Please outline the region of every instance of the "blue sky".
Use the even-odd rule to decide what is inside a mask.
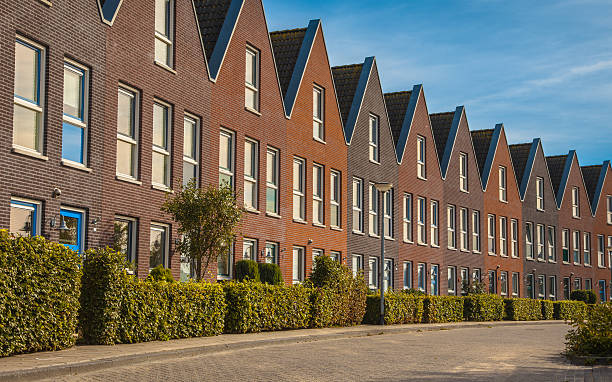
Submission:
[[[457,105],[465,105],[470,126],[473,130],[491,128],[498,122],[504,123],[510,143],[530,142],[534,137],[541,137],[546,155],[565,154],[570,149],[576,149],[581,165],[598,164],[612,157],[612,2],[587,0],[537,1],[470,0],[456,1],[436,1],[290,0],[263,0],[270,30],[305,27],[310,19],[322,18],[328,52],[332,66],[362,62],[365,56],[376,56],[384,91],[410,90],[414,84],[423,83],[430,113],[454,110]]]

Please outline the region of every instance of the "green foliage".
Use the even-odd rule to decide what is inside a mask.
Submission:
[[[566,336],[566,353],[571,356],[611,357],[612,357],[612,304],[607,303],[593,306],[589,320],[576,319],[571,322],[572,327]]]
[[[306,328],[310,326],[310,300],[311,290],[303,285],[270,285],[251,281],[239,282],[232,281],[223,284],[227,306],[227,310],[225,318],[225,333],[241,333]]]
[[[541,309],[542,319],[547,320],[551,320],[553,319],[554,307],[553,301],[549,300],[540,300],[541,302]]]
[[[222,332],[224,323],[225,303],[222,285],[192,282],[186,283],[174,283],[139,280],[125,272],[127,263],[123,255],[108,248],[87,251],[83,265],[81,304],[79,319],[84,340],[91,344],[99,344],[132,343],[159,340],[216,335]]]
[[[162,211],[170,214],[179,225],[178,231],[184,238],[177,247],[178,251],[195,263],[195,273],[198,280],[202,278],[202,269],[207,270],[210,264],[225,257],[236,233],[236,227],[242,217],[243,212],[236,202],[236,195],[230,186],[226,185],[219,187],[211,185],[203,189],[198,187],[194,179],[188,185],[174,195],[167,193],[167,199],[162,207]]]
[[[147,278],[148,281],[169,282],[171,282],[170,283],[175,281],[171,273],[171,270],[167,268],[164,268],[163,265],[158,265],[157,267],[153,268],[150,272],[149,276]]]
[[[390,292],[385,293],[385,323],[389,325],[394,324],[398,324],[421,323],[423,316],[423,298],[418,296],[401,292]],[[366,313],[362,322],[369,324],[379,324],[380,320],[380,294],[367,295],[366,306]]]
[[[506,319],[514,321],[542,320],[542,312],[543,306],[541,300],[522,298],[509,298],[504,300],[505,306]]]
[[[504,313],[504,299],[496,295],[488,294],[475,294],[464,297],[465,301],[464,306],[464,319],[468,321],[498,321],[503,319]]]
[[[585,303],[581,301],[561,300],[563,301],[556,301],[553,303],[554,309],[553,317],[557,320],[564,320],[568,321],[581,319],[585,316],[587,307]]]
[[[423,298],[423,322],[430,323],[458,322],[463,320],[464,300],[462,297],[452,296],[428,296]]]
[[[462,289],[465,295],[477,295],[484,294],[488,293],[488,289],[486,284],[482,282],[475,280],[474,279],[471,283],[467,283],[467,282],[462,283]]]
[[[0,356],[7,356],[22,353],[62,349],[74,345],[79,305],[80,284],[81,274],[79,268],[80,261],[79,255],[62,245],[48,241],[41,237],[13,237],[5,230],[0,230]]]
[[[570,295],[570,299],[576,301],[581,301],[587,304],[596,304],[598,300],[596,293],[592,290],[573,290]]]
[[[418,289],[412,288],[408,289],[404,289],[400,291],[403,293],[404,293],[417,296],[426,296],[426,293]]]
[[[260,280],[259,270],[258,263],[252,260],[241,260],[236,263],[235,268],[236,279],[239,281],[250,280],[259,282]]]
[[[266,283],[272,285],[279,285],[283,284],[282,272],[281,272],[280,268],[277,264],[267,263],[258,263],[258,268],[260,280],[262,283]]]

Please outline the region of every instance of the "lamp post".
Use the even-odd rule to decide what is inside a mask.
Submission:
[[[374,186],[379,193],[380,203],[380,207],[379,211],[380,215],[380,231],[381,243],[380,282],[381,295],[380,302],[380,325],[385,325],[384,318],[384,294],[385,260],[385,252],[384,217],[384,199],[385,193],[392,189],[393,185],[390,183],[376,183]]]

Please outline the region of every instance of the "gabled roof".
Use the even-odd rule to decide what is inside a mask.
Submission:
[[[270,33],[270,37],[272,44],[282,91],[285,98],[298,60],[308,28],[298,28],[289,30],[275,31]],[[310,49],[305,53],[309,56]]]
[[[609,160],[605,160],[602,165],[586,166],[581,167],[583,178],[591,203],[591,210],[593,215],[595,215],[597,210],[603,188],[608,170],[611,168],[611,164]]]
[[[515,172],[517,184],[519,185],[519,193],[521,200],[524,200],[535,160],[538,148],[541,144],[541,140],[537,138],[530,143],[528,143],[509,145],[512,161]]]
[[[107,24],[111,26],[114,22],[115,19],[123,0],[97,0],[98,7],[102,21]]]
[[[569,171],[571,167],[571,157],[568,153],[567,155],[547,156],[546,160],[551,180],[555,194],[558,209],[560,207],[562,197],[564,190],[565,184],[562,185],[562,178],[569,176]]]
[[[411,97],[411,91],[400,91],[402,92],[386,93],[384,95],[385,102],[389,116],[389,121],[394,141],[394,144],[397,144],[405,116]]]
[[[419,98],[423,91],[422,83],[418,85],[414,85],[413,89],[410,93],[410,100],[407,106],[404,116],[400,131],[397,139],[396,146],[396,153],[398,160],[398,164],[402,162],[405,149],[409,134],[411,129]],[[432,134],[433,137],[433,131]]]
[[[479,169],[479,173],[483,174],[484,169],[487,158],[491,144],[494,131],[493,129],[488,129],[484,130],[475,130],[471,131],[472,142],[474,147],[477,162]]]
[[[443,178],[445,178],[452,149],[455,140],[462,111],[462,107],[458,107],[455,112],[434,113],[429,115],[430,119],[437,152],[441,165]],[[448,158],[445,158],[445,152],[448,147],[449,153]]]

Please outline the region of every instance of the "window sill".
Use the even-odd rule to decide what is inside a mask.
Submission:
[[[258,116],[259,116],[263,115],[258,111],[254,109],[247,106],[245,106],[245,110],[254,114]]]
[[[580,216],[572,216],[572,218],[576,220],[580,220],[581,219]]]
[[[130,183],[137,185],[142,185],[142,182],[137,180],[137,179],[127,176],[122,175],[120,174],[116,174],[115,178],[117,180],[125,182]]]
[[[382,164],[378,161],[374,161],[376,160],[369,159],[369,162],[373,164],[379,165]]]
[[[417,244],[418,246],[422,246],[427,247],[428,245],[427,243],[419,242]]]
[[[271,217],[277,219],[281,219],[281,216],[277,214],[269,212],[266,212],[265,216]]]
[[[598,268],[602,269],[606,269],[607,267],[599,265],[598,264]]]
[[[297,219],[295,218],[294,217],[293,222],[301,224],[307,224],[307,221],[301,219]]]
[[[164,185],[156,184],[152,184],[151,187],[153,189],[169,193],[174,193],[174,191],[170,188]]]
[[[395,241],[395,238],[387,236],[383,237],[385,238],[385,240],[391,241]]]
[[[164,69],[169,72],[176,75],[177,74],[176,70],[175,70],[163,63],[159,62],[155,60],[154,61],[155,65],[156,65],[161,68]]]
[[[417,175],[417,179],[425,181],[427,181],[427,178]]]
[[[467,249],[460,249],[460,252],[465,253],[469,253],[471,252]]]
[[[506,200],[501,200],[500,198],[499,202],[506,204],[508,204],[508,201]]]
[[[74,162],[66,159],[62,159],[61,162],[62,166],[68,167],[71,168],[85,172],[90,173],[92,172],[92,169],[87,167],[84,165],[80,163]]]
[[[457,248],[453,247],[447,247],[448,250],[457,251]]]
[[[535,261],[535,259],[531,258],[526,258],[526,261]]]
[[[352,233],[357,235],[364,236],[365,236],[365,233],[360,231],[357,231],[353,230]]]
[[[330,230],[332,230],[341,232],[344,230],[340,227],[334,226],[330,226]]]
[[[369,234],[368,236],[373,238],[380,239],[380,235],[376,235],[376,234],[369,233]]]
[[[545,210],[544,209],[536,208],[536,211],[539,212],[545,212]]]
[[[521,257],[517,256],[511,256],[512,259],[518,259]]]
[[[504,258],[508,258],[508,255],[506,255],[500,254],[500,257]]]
[[[498,254],[494,253],[489,252],[488,255],[491,256],[498,256],[496,255]]]
[[[31,157],[37,159],[45,161],[48,161],[48,157],[37,152],[17,145],[13,145],[11,149],[12,153]]]
[[[219,276],[219,275],[215,278],[218,280],[231,280],[231,277],[227,276]]]
[[[473,251],[471,252],[478,255],[482,254],[482,252],[480,251]]]
[[[578,266],[580,266],[582,264],[575,262],[574,261],[573,265]]]
[[[315,227],[323,228],[326,228],[326,225],[318,223],[313,223],[311,224]]]
[[[543,263],[545,263],[547,261],[543,259],[539,259],[536,261]]]
[[[414,244],[414,242],[409,240],[403,240],[403,243],[410,244]]]
[[[45,0],[39,0],[39,2],[49,7],[53,6],[52,5],[51,1]]]
[[[548,263],[555,264],[558,262],[555,260],[548,260]]]
[[[562,261],[562,264],[567,265],[571,265],[571,263],[566,261]]]
[[[590,265],[584,264],[584,267],[592,268],[592,265]]]
[[[460,192],[467,194],[471,193],[468,191],[470,190],[461,190],[460,188]]]
[[[250,207],[244,207],[244,210],[249,213],[256,214],[260,214],[260,211],[254,208]]]
[[[322,144],[326,144],[326,141],[323,140],[319,138],[315,137],[313,137],[313,140],[317,142]]]

